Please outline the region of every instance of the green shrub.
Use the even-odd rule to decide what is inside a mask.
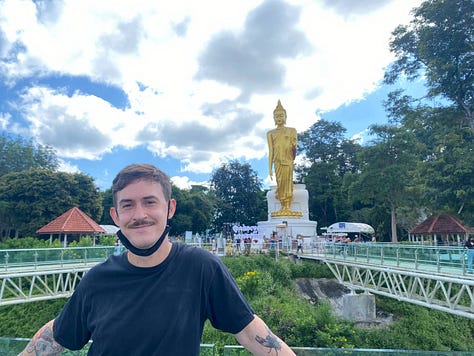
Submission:
[[[291,279],[302,278],[334,278],[333,274],[327,266],[328,265],[318,263],[311,261],[304,260],[297,263],[289,263],[291,274]]]
[[[54,299],[50,300],[13,305],[1,306],[0,309],[0,336],[14,338],[31,338],[40,327],[50,320],[54,319],[59,313],[66,302],[66,299]]]

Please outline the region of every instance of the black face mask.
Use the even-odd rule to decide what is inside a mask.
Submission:
[[[150,256],[159,249],[170,229],[170,226],[167,224],[162,234],[155,244],[150,247],[146,249],[142,249],[135,247],[121,231],[120,229],[117,233],[117,235],[124,246],[130,251],[134,254],[140,256]],[[168,202],[167,221],[169,221],[168,217],[169,215],[170,202]]]
[[[136,255],[143,256],[149,256],[151,255],[159,249],[170,229],[170,225],[167,225],[162,234],[155,244],[152,246],[146,249],[142,249],[138,248],[131,244],[131,243],[120,230],[117,233],[118,236],[123,245],[130,251],[134,254]]]

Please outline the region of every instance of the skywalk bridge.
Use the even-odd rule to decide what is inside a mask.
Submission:
[[[316,243],[305,253],[297,256],[300,258],[318,261],[327,265],[339,282],[345,285],[354,292],[359,291],[376,294],[388,297],[469,318],[474,319],[474,275],[467,272],[467,261],[463,246],[433,246],[375,243]]]
[[[445,246],[437,247],[417,245],[374,243],[331,243],[319,242],[305,247],[304,254],[297,255],[300,258],[326,264],[339,281],[355,292],[360,291],[381,295],[474,319],[474,276],[467,273],[467,264],[462,246],[449,247]],[[0,250],[0,305],[15,304],[70,296],[79,282],[91,267],[104,260],[114,253],[115,246],[107,247],[89,247]],[[282,252],[292,253],[283,247]]]

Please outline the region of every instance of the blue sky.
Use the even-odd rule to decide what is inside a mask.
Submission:
[[[270,183],[268,173],[266,132],[274,127],[272,114],[279,98],[287,111],[287,124],[301,133],[321,118],[342,123],[349,137],[362,136],[370,124],[387,122],[382,103],[389,89],[381,86],[384,70],[394,59],[388,48],[391,33],[396,26],[410,22],[410,11],[422,1],[372,0],[244,0],[223,2],[216,0],[166,2],[150,1],[91,0],[35,1],[0,0],[0,131],[33,139],[55,149],[61,162],[61,170],[90,174],[102,190],[109,188],[114,175],[127,164],[139,162],[154,163],[170,175],[174,183],[182,188],[207,181],[212,171],[230,160],[248,161],[267,187]]]

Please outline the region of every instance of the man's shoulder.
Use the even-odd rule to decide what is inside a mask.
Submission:
[[[176,257],[183,263],[187,264],[188,266],[205,265],[212,265],[220,263],[220,261],[218,257],[210,252],[199,247],[185,244],[181,243],[176,243]]]
[[[103,275],[110,273],[115,274],[118,270],[122,268],[122,264],[120,260],[125,257],[121,255],[117,256],[113,255],[108,257],[105,261],[99,263],[91,268],[86,274],[83,279],[98,278]]]
[[[210,258],[215,257],[209,251],[205,250],[200,247],[187,244],[179,242],[175,243],[174,244],[176,245],[176,249],[177,253],[181,255],[192,256],[198,256],[204,258]]]

